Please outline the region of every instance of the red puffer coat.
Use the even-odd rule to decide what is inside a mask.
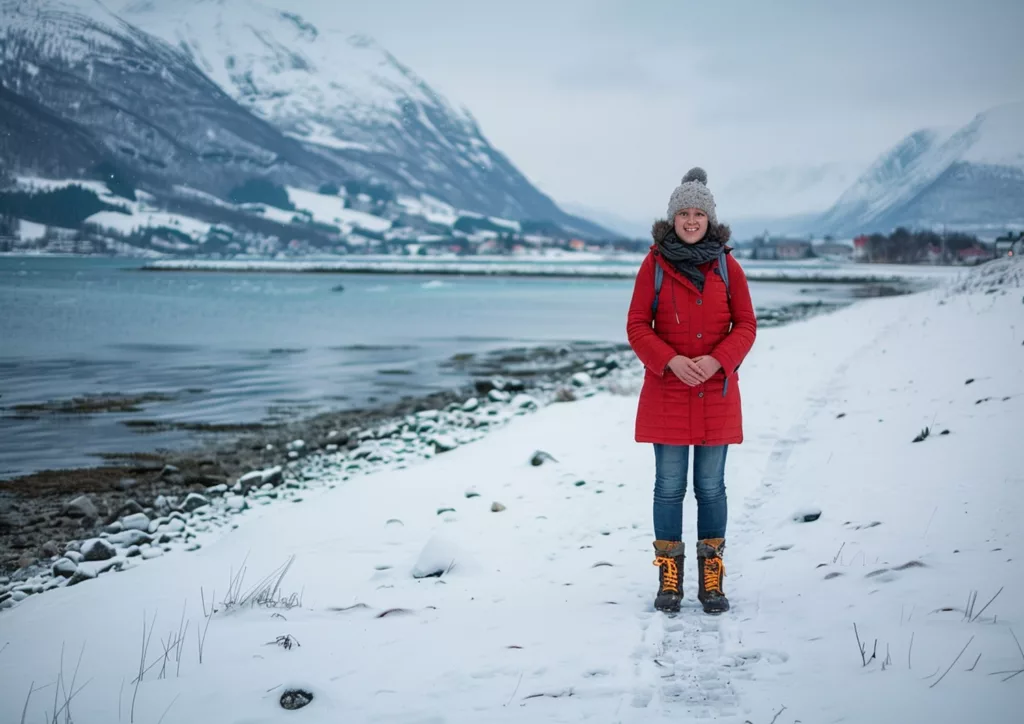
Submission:
[[[655,244],[638,271],[628,315],[627,332],[629,343],[647,370],[639,400],[635,431],[636,442],[678,445],[710,445],[737,444],[743,441],[741,399],[737,369],[753,345],[756,335],[756,319],[746,277],[739,263],[727,253],[730,300],[716,259],[701,266],[706,278],[703,294],[656,251]],[[695,357],[711,354],[723,367],[703,384],[690,387],[669,370],[666,365],[676,355]],[[664,275],[655,322],[652,329],[652,303],[654,299],[655,263],[663,267]],[[719,224],[711,230],[723,243],[729,239],[729,228]],[[652,232],[657,239],[670,229],[668,222],[657,222]],[[727,374],[729,383],[723,396]]]

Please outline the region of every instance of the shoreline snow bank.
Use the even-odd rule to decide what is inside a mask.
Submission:
[[[1024,415],[1024,309],[1019,282],[864,301],[827,317],[762,331],[742,373],[747,442],[730,449],[727,476],[731,508],[726,584],[735,609],[717,620],[704,617],[696,605],[692,553],[685,572],[686,606],[675,619],[651,611],[650,488],[654,464],[649,448],[631,442],[636,393],[600,395],[519,418],[477,442],[420,465],[351,480],[308,497],[313,504],[256,511],[237,530],[190,556],[165,557],[117,575],[31,598],[1,616],[0,657],[14,664],[0,683],[0,720],[17,721],[31,685],[51,684],[59,671],[63,645],[65,686],[73,671],[72,662],[83,652],[79,682],[89,681],[71,703],[75,722],[108,722],[114,717],[122,682],[133,682],[139,667],[142,617],[173,642],[184,619],[191,628],[161,676],[164,647],[152,639],[146,664],[158,662],[139,685],[134,716],[167,721],[283,722],[283,686],[306,688],[314,697],[306,712],[314,721],[679,721],[704,716],[726,721],[1016,722],[1024,664],[1010,630],[1024,636],[1024,479],[1015,453],[1018,424]],[[276,591],[265,591],[265,606],[223,606],[232,576],[245,566],[242,592],[295,557]],[[451,560],[439,577],[413,577],[416,563],[440,550]],[[26,722],[52,708],[52,689],[33,694]],[[200,593],[212,615],[200,665],[195,630],[206,627]],[[796,510],[820,507],[823,516],[813,523],[793,523]],[[691,546],[694,522],[692,500],[687,500],[684,529]],[[854,636],[854,623],[869,659],[878,640],[877,658],[864,664]],[[531,466],[531,455],[540,448],[555,459]],[[119,704],[127,711],[135,685],[124,686]],[[969,593],[977,592],[971,622],[963,612]],[[290,649],[274,643],[288,635],[299,643]]]

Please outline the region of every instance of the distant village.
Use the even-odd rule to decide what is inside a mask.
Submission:
[[[10,183],[0,190],[0,253],[38,253],[169,258],[240,259],[300,259],[362,255],[418,257],[460,257],[489,256],[528,258],[581,254],[641,253],[649,247],[650,239],[585,239],[554,223],[508,220],[460,211],[429,197],[417,199],[398,197],[382,186],[352,182],[343,185],[325,184],[316,192],[280,187],[258,179],[245,183],[224,200],[178,186],[173,195],[161,199],[109,178],[105,183],[85,181],[47,182],[51,187],[24,188]],[[766,233],[752,239],[731,242],[738,258],[787,262],[821,259],[839,262],[968,265],[1024,252],[1024,232],[1007,232],[989,244],[962,232],[913,231],[900,228],[889,234],[867,234],[844,240],[826,236],[820,239],[779,237]]]

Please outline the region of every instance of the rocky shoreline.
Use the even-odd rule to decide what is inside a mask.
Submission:
[[[184,451],[108,455],[110,463],[101,467],[39,472],[0,484],[0,610],[29,596],[60,586],[72,585],[181,548],[194,551],[204,538],[250,508],[278,501],[300,501],[305,490],[391,465],[405,465],[440,454],[483,436],[488,430],[547,404],[569,401],[620,385],[624,369],[634,364],[632,352],[624,345],[577,344],[506,350],[480,356],[458,355],[446,364],[467,373],[468,384],[375,409],[340,411],[232,435],[212,436],[207,445]]]
[[[189,450],[106,455],[108,464],[99,467],[44,471],[0,483],[0,610],[45,590],[79,583],[179,549],[192,550],[248,509],[281,501],[299,502],[310,489],[333,485],[386,466],[405,465],[441,454],[483,436],[490,429],[547,404],[564,403],[602,391],[632,392],[639,378],[635,356],[626,345],[576,343],[564,345],[506,349],[483,355],[456,355],[443,365],[463,374],[468,384],[372,409],[331,412],[283,424],[258,426],[229,434],[210,435],[207,442]],[[765,314],[758,320],[762,327],[776,326],[845,305],[817,302],[797,304]]]

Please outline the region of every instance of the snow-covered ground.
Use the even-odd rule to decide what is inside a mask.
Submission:
[[[17,179],[18,187],[26,190],[41,191],[52,191],[75,185],[94,192],[102,202],[127,209],[130,213],[110,211],[100,211],[86,218],[84,222],[124,234],[129,234],[140,229],[161,227],[173,229],[192,238],[198,242],[210,231],[212,224],[190,217],[160,210],[151,205],[153,197],[145,191],[138,191],[135,201],[116,196],[110,192],[106,184],[98,181],[75,179],[50,179],[22,176]]]
[[[330,225],[338,225],[346,234],[357,228],[378,232],[391,228],[391,222],[375,215],[346,208],[342,197],[335,195],[325,195],[288,186],[287,192],[290,200],[298,210],[308,211],[315,221]]]
[[[742,370],[746,442],[730,449],[727,472],[731,512],[726,560],[732,612],[719,618],[704,617],[695,601],[694,558],[687,558],[684,609],[673,618],[651,610],[658,569],[651,565],[652,450],[631,441],[639,375],[625,388],[568,404],[552,405],[425,463],[351,479],[307,495],[304,503],[247,510],[236,530],[190,554],[165,555],[124,572],[28,598],[0,616],[0,721],[19,722],[30,690],[25,722],[48,721],[70,696],[73,722],[334,722],[680,722],[701,719],[753,724],[809,722],[1019,722],[1024,695],[1024,612],[1024,474],[1017,445],[1024,412],[1024,264],[986,264],[963,283],[908,296],[860,302],[831,315],[762,331]],[[224,606],[295,557],[272,597],[279,606]],[[313,702],[296,714],[278,704],[289,688],[312,692]],[[684,526],[692,552],[694,509],[688,498]],[[528,462],[538,448],[555,457],[537,467]],[[810,509],[822,511],[814,523],[793,520]],[[144,678],[136,685],[145,639]],[[437,569],[440,577],[413,577]]]

